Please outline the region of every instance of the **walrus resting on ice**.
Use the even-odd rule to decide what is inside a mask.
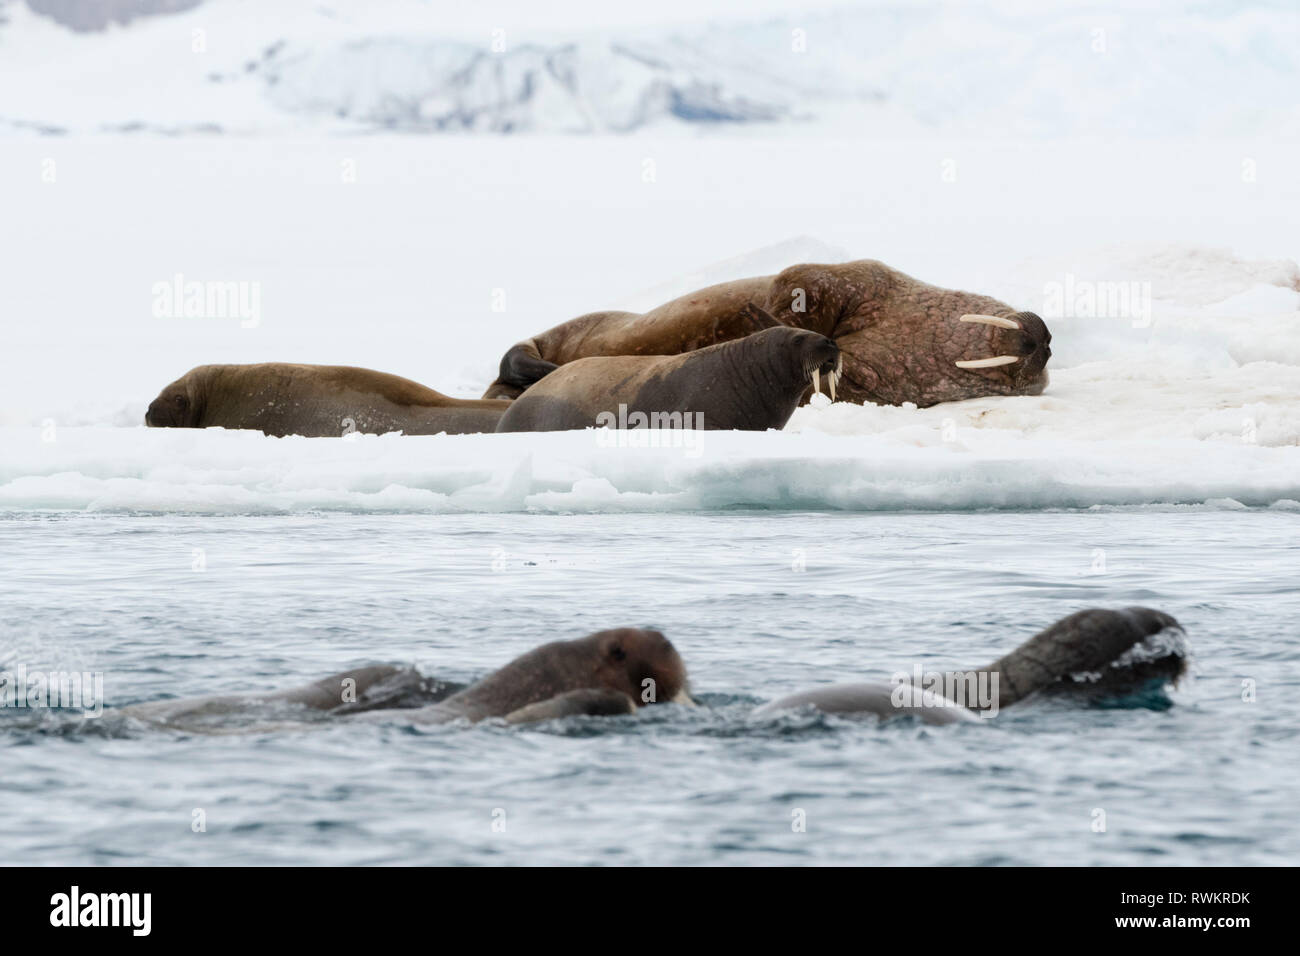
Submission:
[[[197,367],[163,389],[147,410],[145,424],[152,427],[223,427],[229,429],[255,429],[273,436],[337,437],[353,433],[380,433],[400,431],[409,435],[420,434],[492,432],[510,402],[503,400],[468,400],[452,398],[400,376],[355,367],[265,363],[245,365],[207,365]]]
[[[791,266],[778,274],[718,284],[681,297],[643,314],[607,310],[580,316],[511,347],[502,359],[498,376],[483,398],[515,398],[556,367],[591,356],[679,354],[745,336],[767,326],[755,317],[769,312],[780,324],[810,330],[835,339],[844,354],[843,400],[898,405],[909,401],[921,406],[992,395],[1037,395],[1046,387],[1051,335],[1041,318],[1031,312],[1018,311],[994,298],[925,284],[872,259],[842,264]],[[759,313],[745,312],[745,305],[758,307]]]
[[[339,716],[392,720],[385,712],[400,708],[402,720],[420,723],[443,723],[461,719],[476,722],[497,716],[511,723],[525,723],[573,715],[628,714],[643,706],[664,702],[691,704],[685,666],[673,645],[659,631],[623,628],[599,632],[580,639],[543,644],[467,687],[428,679],[409,667],[373,666],[333,675],[303,687],[272,693],[157,701],[123,708],[121,714],[152,724],[179,729],[220,731],[230,728],[225,718],[254,714],[269,719],[291,719],[297,713],[316,711]]]
[[[840,351],[834,341],[818,333],[776,325],[740,339],[680,354],[580,358],[549,374],[512,403],[496,427],[499,432],[568,430],[600,426],[626,427],[763,430],[784,428],[806,390],[819,388],[822,373],[833,395],[841,366]],[[759,313],[754,306],[745,306],[746,313]]]
[[[1151,685],[1177,681],[1187,670],[1187,654],[1184,631],[1172,616],[1149,608],[1134,607],[1121,610],[1087,609],[1061,619],[998,660],[972,671],[943,673],[876,682],[828,685],[793,694],[758,708],[753,715],[761,717],[806,706],[829,713],[845,714],[866,713],[884,718],[906,714],[917,716],[927,723],[947,723],[976,720],[975,713],[993,716],[1002,708],[1041,692],[1083,692],[1112,698],[1135,693]]]

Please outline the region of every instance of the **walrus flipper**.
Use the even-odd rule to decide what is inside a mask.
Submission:
[[[557,368],[557,364],[541,358],[536,346],[531,341],[515,345],[506,352],[501,361],[497,383],[524,390]]]
[[[735,319],[742,334],[738,336],[718,337],[717,342],[726,341],[733,337],[739,337],[769,328],[779,327],[785,324],[772,314],[764,309],[752,303],[748,303],[736,312]],[[715,321],[715,328],[722,323]]]
[[[620,691],[607,689],[586,688],[571,691],[518,709],[505,716],[506,722],[512,724],[527,723],[578,715],[603,716],[625,715],[636,712],[636,705],[628,695]]]

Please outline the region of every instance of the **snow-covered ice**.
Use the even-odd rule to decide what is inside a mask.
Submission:
[[[153,430],[137,425],[141,403],[105,415],[117,424],[64,425],[56,420],[0,428],[0,508],[250,513],[322,510],[421,512],[541,511],[546,512],[658,511],[736,508],[859,510],[1086,507],[1155,504],[1300,508],[1300,300],[1294,263],[1245,261],[1223,250],[1174,247],[1115,252],[1092,261],[1104,275],[1147,275],[1153,288],[1148,328],[1126,319],[1055,321],[1059,367],[1042,396],[980,399],[928,408],[833,404],[824,396],[798,411],[783,433],[616,433],[592,430],[556,434],[459,436],[353,436],[348,439],[269,438],[253,432]],[[774,254],[813,258],[817,243],[805,238],[737,257],[679,281],[686,287],[759,271]],[[676,294],[671,281],[657,292]]]
[[[1157,504],[1291,507],[1300,497],[1300,284],[1287,212],[1298,208],[1295,186],[1277,173],[1287,154],[1265,155],[1268,179],[1190,213],[1179,204],[1205,168],[1169,172],[1168,153],[1148,152],[1149,169],[1107,184],[1114,216],[1091,216],[1087,172],[1098,156],[1060,148],[1012,153],[948,144],[980,186],[955,188],[906,174],[915,146],[872,149],[830,138],[823,144],[825,174],[791,192],[769,185],[801,176],[802,150],[756,149],[749,139],[700,144],[633,139],[518,140],[506,159],[479,136],[351,142],[204,144],[114,140],[80,146],[19,142],[0,159],[9,180],[35,177],[47,152],[59,159],[59,181],[14,192],[0,251],[9,268],[0,293],[6,340],[0,355],[0,508],[246,512],[327,509],[410,511],[614,511],[745,507],[839,509],[1030,508]],[[145,430],[144,407],[163,385],[197,363],[281,360],[364,365],[403,374],[455,395],[480,395],[505,348],[525,335],[592,308],[647,306],[712,282],[772,271],[789,262],[879,257],[930,282],[985,291],[1044,314],[1054,335],[1050,385],[1041,397],[989,398],[922,409],[821,403],[798,410],[783,434],[702,434],[693,448],[612,449],[596,434],[275,439],[252,433]],[[150,312],[152,284],[173,275],[261,282],[265,314],[256,329],[232,320],[156,319]],[[1032,197],[1063,178],[1073,183],[1038,215],[998,203],[1000,184],[1013,179]],[[344,188],[328,178],[342,147],[355,156],[364,181]],[[638,157],[651,150],[671,174],[640,192]],[[1137,216],[1135,193],[1159,178],[1173,181],[1168,193],[1148,192]],[[846,203],[842,185],[858,173],[862,195]],[[769,189],[771,203],[746,205],[752,189]],[[1133,293],[1107,303],[1108,287]],[[739,162],[754,167],[728,182]],[[507,307],[492,311],[498,287]]]
[[[362,436],[352,439],[273,439],[249,432],[84,428],[60,429],[54,442],[42,443],[37,429],[0,429],[6,456],[0,472],[0,509],[229,513],[279,513],[323,510],[438,513],[516,511],[568,512],[687,511],[737,508],[845,510],[1036,508],[1163,504],[1300,509],[1300,449],[1253,446],[1224,454],[1219,442],[1180,437],[1160,440],[1037,438],[1018,430],[959,427],[947,442],[938,429],[919,424],[837,435],[813,431],[819,412],[801,412],[801,430],[794,433],[705,433],[690,437],[691,447],[609,447],[616,435],[593,432],[467,436]],[[847,417],[856,410],[835,408],[820,413],[829,419]]]
[[[367,4],[364,18],[287,0],[272,4],[211,0],[187,12],[76,34],[14,2],[2,8],[0,59],[25,82],[0,84],[0,507],[208,511],[383,510],[637,510],[745,507],[850,509],[1078,507],[1145,504],[1290,507],[1300,496],[1300,197],[1294,9],[1265,3],[1180,10],[1140,3],[1120,19],[1074,3],[1050,14],[1031,4],[997,3],[983,10],[881,5],[807,13],[808,56],[784,56],[794,26],[780,4],[762,5],[767,20],[736,5],[708,26],[648,28],[664,11],[624,10],[598,34],[518,5],[509,12],[511,58],[458,73],[458,63],[486,40],[482,18],[397,0]],[[198,363],[281,361],[361,365],[401,374],[457,396],[479,396],[511,343],[587,310],[647,307],[716,281],[775,271],[792,262],[877,258],[931,283],[987,293],[1043,315],[1054,335],[1050,385],[1041,397],[979,400],[925,409],[838,405],[799,409],[783,434],[703,435],[695,448],[610,449],[594,434],[309,440],[143,430],[143,410],[162,386]],[[155,318],[150,290],[174,278],[257,283],[261,321]],[[779,122],[737,122],[692,111],[673,90],[780,112]],[[357,135],[380,124],[439,130],[439,109],[462,116],[465,133]],[[1069,70],[1071,99],[1061,102],[1061,70]],[[780,40],[783,58],[754,56]],[[534,135],[479,136],[506,127]],[[42,124],[74,135],[32,135]]]

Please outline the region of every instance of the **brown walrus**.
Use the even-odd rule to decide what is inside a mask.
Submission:
[[[502,716],[509,722],[544,719],[576,713],[632,713],[637,707],[662,702],[691,704],[685,666],[672,643],[659,631],[631,628],[622,628],[599,632],[577,640],[555,642],[538,647],[441,702],[424,709],[436,721],[464,718],[473,721]]]
[[[1113,697],[1135,693],[1154,683],[1176,682],[1188,669],[1184,630],[1172,616],[1150,608],[1133,607],[1119,610],[1094,608],[1076,612],[1052,624],[1006,655],[979,669],[898,680],[826,685],[793,694],[759,707],[754,713],[758,718],[806,706],[829,713],[870,713],[883,718],[910,713],[928,723],[970,721],[977,712],[989,716],[1036,693],[1057,692],[1085,693]],[[933,677],[936,687],[927,687]]]
[[[783,428],[807,390],[820,387],[820,376],[826,373],[832,394],[840,371],[840,350],[833,340],[814,332],[777,325],[745,337],[681,354],[578,358],[549,374],[515,400],[496,427],[499,432],[569,430],[596,426],[760,430]],[[757,307],[746,305],[740,313],[762,317]]]
[[[1041,318],[986,296],[940,288],[918,281],[873,259],[841,264],[791,266],[778,274],[723,283],[681,297],[643,314],[607,310],[583,315],[515,345],[503,357],[498,376],[483,398],[515,398],[556,367],[590,356],[676,354],[745,336],[764,326],[755,323],[755,315],[770,314],[781,324],[811,330],[835,339],[844,354],[843,399],[857,403],[901,404],[909,401],[921,406],[991,395],[1037,395],[1046,387],[1050,334]],[[743,311],[746,305],[758,306],[760,314]]]
[[[333,675],[305,686],[279,692],[157,701],[123,708],[122,715],[167,727],[189,730],[230,730],[230,716],[285,720],[300,712],[320,711],[336,716],[354,715],[375,720],[393,720],[390,710],[401,709],[401,719],[422,723],[443,723],[461,719],[475,722],[496,716],[514,724],[582,714],[600,715],[632,713],[641,706],[664,702],[692,705],[685,666],[673,645],[659,631],[631,628],[601,631],[580,639],[548,643],[530,651],[469,686],[458,686],[424,677],[410,667],[370,666]]]
[[[147,410],[144,423],[151,427],[223,427],[229,429],[256,429],[273,436],[337,437],[352,433],[464,434],[494,431],[499,418],[510,405],[510,401],[454,399],[403,377],[362,368],[278,363],[242,365],[207,365],[196,367],[163,389]]]

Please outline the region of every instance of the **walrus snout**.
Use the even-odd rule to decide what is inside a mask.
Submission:
[[[1033,312],[1019,312],[1006,315],[976,314],[962,314],[957,321],[970,329],[984,327],[985,335],[976,338],[966,335],[957,339],[967,355],[952,362],[958,368],[980,374],[995,381],[1000,379],[1006,394],[1041,394],[1049,381],[1045,366],[1051,356],[1050,344],[1051,336],[1044,321]],[[979,357],[971,357],[968,351],[972,349],[988,353]]]
[[[812,352],[812,360],[819,363],[817,367],[822,373],[828,373],[838,370],[842,362],[842,356],[838,345],[831,339],[823,337],[815,345]]]
[[[1019,312],[1010,317],[1021,325],[1020,353],[1024,357],[1017,370],[1023,387],[1029,388],[1039,380],[1045,386],[1047,379],[1046,366],[1051,357],[1051,334],[1046,324],[1037,314],[1030,312]]]
[[[192,404],[187,394],[182,391],[167,388],[151,403],[146,412],[145,423],[147,427],[191,427],[195,426]]]
[[[834,340],[816,333],[805,333],[803,344],[802,365],[815,392],[821,393],[821,375],[827,374],[830,396],[833,402],[836,397],[836,387],[840,378],[843,360],[840,347]]]
[[[686,668],[678,652],[666,636],[656,630],[625,628],[601,633],[595,636],[602,645],[602,654],[610,671],[604,678],[608,686],[621,687],[639,706],[664,702],[694,705],[689,695]]]

